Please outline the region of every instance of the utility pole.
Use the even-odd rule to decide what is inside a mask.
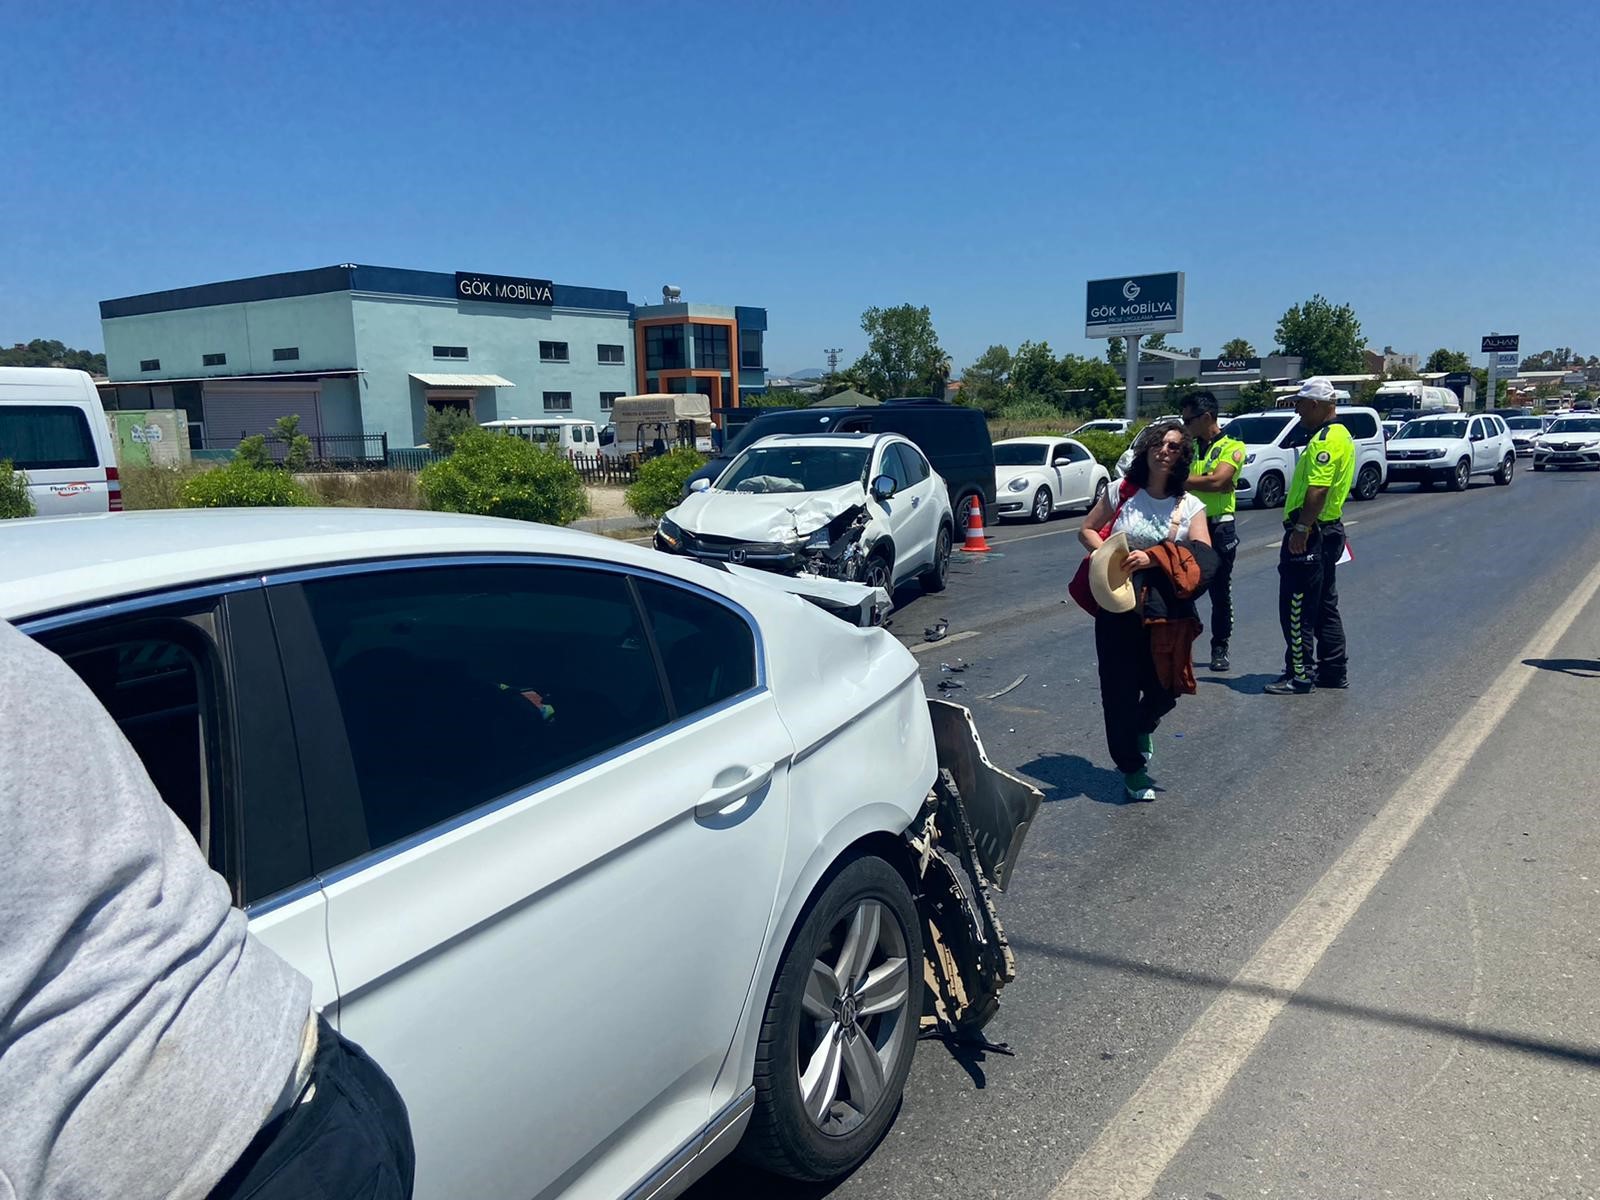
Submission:
[[[837,373],[839,357],[842,352],[843,348],[839,347],[825,348],[825,353],[827,357],[828,369],[830,376]]]

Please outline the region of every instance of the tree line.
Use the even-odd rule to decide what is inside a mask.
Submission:
[[[105,354],[72,348],[57,340],[35,339],[25,344],[20,344],[0,350],[0,366],[25,367],[57,367],[82,370],[94,375],[104,376],[106,372]]]

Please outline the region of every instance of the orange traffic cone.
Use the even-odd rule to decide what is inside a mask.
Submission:
[[[975,495],[970,502],[969,521],[964,544],[961,549],[965,552],[976,552],[983,553],[990,552],[991,548],[986,541],[982,515],[981,500]]]

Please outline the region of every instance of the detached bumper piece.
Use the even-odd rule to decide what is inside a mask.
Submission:
[[[987,759],[969,711],[958,704],[929,700],[941,771],[920,818],[906,834],[918,880],[918,902],[928,930],[925,972],[928,1002],[922,1022],[958,1039],[975,1037],[999,1010],[999,992],[1015,978],[1016,964],[992,901],[991,889],[1003,892],[1043,795],[1036,788],[994,767]]]

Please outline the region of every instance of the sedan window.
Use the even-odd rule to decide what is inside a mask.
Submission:
[[[540,565],[497,565],[382,571],[314,580],[302,586],[342,717],[371,847],[389,844],[623,745],[668,723],[670,714],[650,642],[625,577],[611,572]]]
[[[1038,444],[1009,444],[1001,443],[993,446],[994,458],[997,466],[1036,466],[1045,465],[1050,447]]]
[[[669,683],[677,716],[685,717],[751,690],[757,682],[755,637],[745,620],[726,606],[677,587],[650,581],[640,581],[638,586]]]
[[[1248,445],[1273,445],[1288,425],[1298,421],[1292,413],[1282,416],[1242,416],[1229,424],[1228,435]]]

